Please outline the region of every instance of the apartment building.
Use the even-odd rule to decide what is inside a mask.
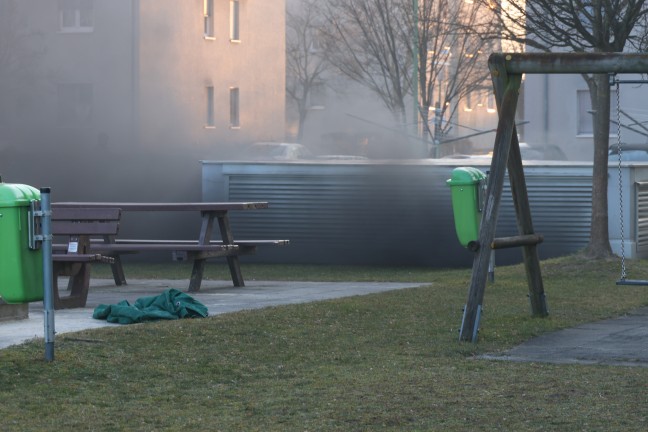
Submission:
[[[12,0],[6,0],[1,21],[11,23],[1,29],[0,49],[18,61],[0,63],[0,127],[0,169],[5,181],[53,186],[55,197],[69,199],[124,199],[124,192],[144,198],[159,189],[167,201],[187,193],[193,198],[200,198],[200,160],[232,157],[240,146],[253,141],[284,139],[285,124],[285,0]]]
[[[529,122],[524,128],[523,140],[538,146],[554,146],[560,148],[569,160],[582,161],[593,161],[593,120],[589,89],[581,75],[556,75],[545,74],[543,75],[527,75],[524,84],[524,101],[525,119]],[[648,120],[648,111],[645,106],[645,101],[648,96],[648,85],[639,83],[643,77],[636,75],[619,75],[619,80],[635,82],[620,84],[618,102],[616,87],[611,86],[610,133],[610,145],[617,145],[617,123],[619,119],[622,125],[621,140],[626,145],[648,144],[648,134],[645,129],[645,125]]]

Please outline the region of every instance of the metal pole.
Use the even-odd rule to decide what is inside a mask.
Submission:
[[[434,158],[439,158],[440,156],[439,152],[441,140],[440,141],[441,135],[441,115],[440,102],[437,102],[435,106],[434,133]],[[439,101],[441,100],[439,96]]]
[[[42,249],[43,261],[44,317],[45,356],[45,360],[49,362],[54,361],[54,343],[55,331],[53,299],[53,286],[52,279],[53,275],[52,262],[52,254],[51,217],[50,188],[40,188],[41,198]]]

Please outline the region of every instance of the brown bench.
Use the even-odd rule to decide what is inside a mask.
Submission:
[[[196,240],[165,240],[143,239],[111,239],[102,241],[97,239],[91,243],[92,250],[113,257],[116,261],[112,266],[114,278],[116,285],[127,285],[119,256],[123,254],[151,251],[171,251],[174,260],[179,261],[192,260],[194,264],[190,281],[189,292],[198,292],[202,281],[203,273],[202,266],[198,264],[206,259],[216,257],[227,257],[234,286],[240,287],[245,286],[238,262],[234,265],[229,261],[241,255],[255,254],[258,246],[283,246],[291,244],[289,240],[234,240],[232,244],[227,244],[220,240],[211,240],[208,245],[202,245]]]
[[[58,209],[52,212],[51,231],[56,240],[62,238],[66,239],[66,243],[54,243],[52,247],[53,281],[53,301],[55,309],[82,307],[86,304],[90,280],[91,263],[113,263],[115,259],[98,253],[90,252],[90,238],[98,236],[114,236],[118,234],[121,210],[116,208],[90,209],[77,208],[79,209]],[[58,281],[59,276],[69,276],[68,288],[69,295],[62,298],[59,292]]]
[[[200,229],[196,240],[163,240],[153,239],[139,240],[117,239],[115,235],[98,236],[91,240],[90,252],[112,257],[114,261],[112,268],[114,280],[117,285],[127,284],[119,257],[123,254],[160,251],[171,251],[177,259],[193,260],[192,272],[189,283],[189,292],[196,292],[200,290],[205,266],[207,259],[217,257],[225,257],[227,261],[234,286],[241,287],[245,285],[240,267],[239,255],[254,254],[257,246],[272,245],[280,246],[289,244],[289,240],[249,240],[241,241],[235,240],[230,227],[228,214],[232,211],[246,211],[268,208],[268,202],[208,202],[162,203],[119,202],[105,203],[60,202],[51,204],[54,211],[65,208],[118,208],[125,212],[142,212],[154,218],[161,212],[199,212],[201,219]],[[220,240],[211,240],[212,235],[216,230],[220,231]]]
[[[207,245],[191,244],[191,242],[160,241],[140,242],[133,244],[117,243],[115,239],[119,231],[121,208],[57,208],[52,211],[52,234],[58,239],[65,237],[66,243],[53,242],[53,285],[55,309],[82,307],[86,304],[89,287],[91,264],[95,262],[111,263],[115,280],[120,285],[126,283],[119,258],[121,254],[155,251],[170,251],[183,254],[193,260],[203,260],[208,258],[228,256],[237,252],[239,246],[216,243]],[[61,298],[58,287],[58,276],[71,276],[68,284],[69,296]]]

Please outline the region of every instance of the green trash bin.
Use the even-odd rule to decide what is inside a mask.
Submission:
[[[482,193],[486,178],[486,174],[477,168],[471,167],[460,167],[453,170],[451,178],[447,180],[447,184],[451,189],[451,194],[455,226],[457,236],[462,246],[471,248],[471,245],[475,245],[479,238],[479,230],[481,218],[482,202]]]
[[[4,183],[0,180],[0,299],[7,303],[24,303],[43,300],[43,258],[41,249],[31,249],[29,245],[29,217],[30,205],[33,200],[40,200],[40,193],[38,189],[25,185]]]

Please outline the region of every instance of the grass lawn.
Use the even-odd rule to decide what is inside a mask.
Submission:
[[[55,362],[44,363],[42,339],[0,351],[0,430],[5,431],[157,431],[161,430],[254,431],[648,431],[648,368],[514,363],[478,359],[478,354],[502,351],[541,333],[616,315],[648,303],[648,287],[616,286],[619,261],[587,261],[575,256],[542,262],[542,268],[550,313],[549,318],[530,318],[524,269],[520,266],[497,268],[496,283],[487,285],[479,344],[458,343],[458,330],[470,278],[470,270],[447,270],[243,265],[246,278],[267,279],[409,281],[425,283],[425,287],[357,297],[226,314],[203,319],[153,323],[95,330],[57,336]],[[136,265],[127,267],[127,276],[167,277],[177,270],[184,279],[189,273],[180,267],[166,266],[162,269]],[[648,261],[630,261],[632,278],[648,278]],[[224,267],[206,276],[227,279]]]

